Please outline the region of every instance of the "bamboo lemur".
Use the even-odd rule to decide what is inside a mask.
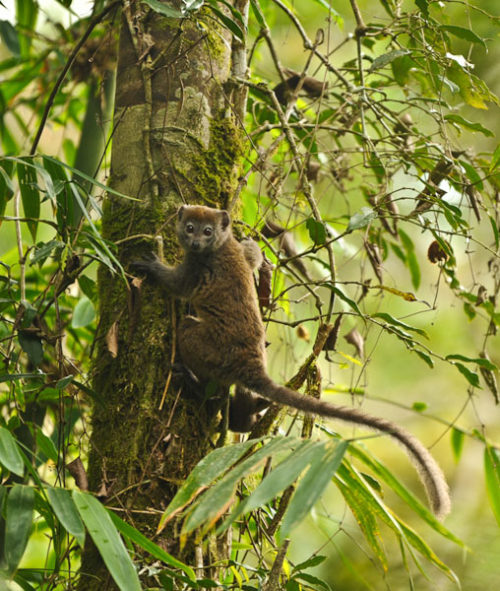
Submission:
[[[176,267],[168,267],[157,259],[134,261],[133,268],[152,277],[174,296],[188,300],[193,306],[197,316],[185,316],[178,330],[178,345],[182,362],[202,381],[215,381],[224,386],[237,385],[236,396],[230,416],[230,428],[241,431],[249,430],[259,410],[268,404],[262,398],[309,413],[362,425],[389,434],[403,445],[414,463],[426,490],[431,507],[438,517],[444,517],[450,510],[450,501],[448,488],[441,470],[432,456],[419,440],[397,425],[383,418],[369,415],[358,409],[338,406],[300,394],[286,387],[278,385],[266,373],[265,331],[258,306],[252,270],[259,262],[258,246],[251,241],[240,243],[233,236],[230,217],[227,211],[200,206],[182,206],[178,211],[177,236],[185,252],[184,260]]]

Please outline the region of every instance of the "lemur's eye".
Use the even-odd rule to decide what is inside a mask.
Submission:
[[[190,234],[194,232],[194,225],[190,223],[188,223],[185,228],[186,232]]]
[[[213,231],[214,230],[210,227],[208,226],[204,228],[203,233],[205,236],[210,237],[212,235]]]

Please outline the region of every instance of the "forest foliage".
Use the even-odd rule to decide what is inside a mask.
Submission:
[[[388,338],[393,355],[417,357],[426,384],[437,384],[426,400],[396,401],[420,417],[436,420],[456,463],[460,463],[466,440],[481,444],[485,494],[496,521],[500,524],[500,450],[485,422],[465,426],[460,417],[471,407],[496,414],[499,310],[500,145],[495,144],[496,123],[499,101],[485,79],[500,21],[479,3],[380,0],[376,8],[353,1],[331,6],[326,0],[312,2],[183,0],[178,7],[156,0],[135,3],[161,18],[194,19],[202,30],[215,22],[247,47],[249,77],[232,81],[248,89],[247,112],[241,124],[244,151],[238,188],[230,203],[237,231],[259,240],[269,263],[260,273],[258,294],[272,343],[285,342],[286,375],[271,367],[277,378],[311,395],[348,396],[347,404],[371,399],[367,370],[380,342]],[[0,253],[0,463],[2,471],[0,490],[0,568],[6,581],[25,589],[65,589],[74,586],[86,534],[91,536],[119,589],[141,589],[141,584],[164,589],[333,589],[335,578],[320,570],[328,552],[315,552],[298,565],[286,554],[290,537],[332,484],[339,490],[339,506],[317,519],[330,541],[342,529],[345,507],[352,513],[369,560],[366,577],[379,582],[395,565],[385,537],[394,536],[407,587],[433,567],[455,584],[460,554],[470,543],[438,520],[410,490],[364,436],[342,437],[330,423],[284,418],[276,408],[267,415],[281,426],[274,432],[254,430],[251,439],[215,448],[193,471],[158,520],[158,532],[174,517],[180,518],[180,541],[193,533],[200,546],[233,528],[232,555],[210,577],[176,558],[111,511],[85,489],[90,407],[107,403],[92,387],[91,371],[99,304],[96,286],[96,266],[103,265],[121,281],[128,281],[116,245],[104,240],[99,228],[113,136],[112,101],[120,2],[95,1],[91,16],[76,17],[70,0],[60,0],[56,18],[35,0],[17,0],[15,20],[0,20],[0,132]],[[440,309],[450,313],[452,323],[469,327],[473,337],[443,344],[429,319]],[[459,389],[449,411],[438,373],[450,368],[457,372]],[[443,559],[420,532],[425,523],[434,536],[454,547]],[[119,199],[135,199],[115,192]]]

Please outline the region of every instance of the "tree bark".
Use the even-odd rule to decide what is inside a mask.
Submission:
[[[163,245],[165,260],[174,265],[181,255],[174,234],[175,213],[180,203],[199,203],[219,207],[229,204],[237,183],[242,142],[239,124],[245,100],[244,92],[232,82],[233,66],[242,76],[241,43],[236,47],[237,63],[232,60],[232,38],[203,8],[192,19],[167,19],[140,2],[124,2],[121,20],[111,162],[110,187],[138,201],[108,195],[103,206],[102,232],[105,238],[118,246],[118,258],[126,269],[129,262]],[[189,471],[217,442],[223,398],[207,399],[202,392],[187,392],[174,367],[176,318],[183,312],[183,304],[175,304],[157,288],[145,281],[140,289],[102,267],[99,273],[100,317],[93,384],[103,403],[94,405],[88,472],[91,491],[98,492],[108,506],[168,551],[194,564],[194,546],[188,543],[181,554],[177,542],[179,525],[174,523],[154,538],[160,515]],[[96,550],[89,541],[82,557],[80,590],[115,588]]]

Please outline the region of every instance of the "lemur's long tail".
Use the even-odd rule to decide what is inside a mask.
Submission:
[[[425,488],[430,505],[436,516],[441,519],[449,513],[451,506],[448,486],[441,469],[430,453],[417,438],[395,424],[383,418],[370,415],[358,409],[336,405],[300,394],[288,388],[277,384],[265,374],[256,376],[252,375],[241,384],[251,389],[263,397],[277,403],[286,405],[306,413],[318,415],[364,426],[388,434],[402,444],[406,450],[416,469]]]

